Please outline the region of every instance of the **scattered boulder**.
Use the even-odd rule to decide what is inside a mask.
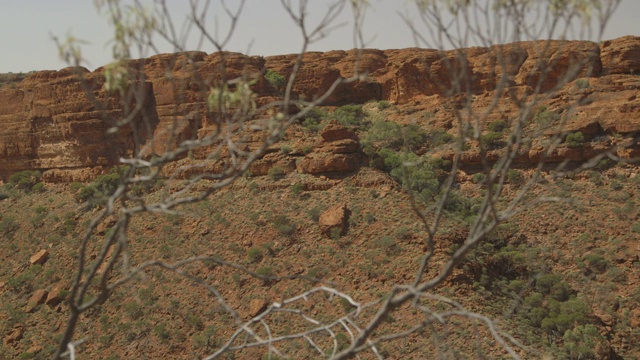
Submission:
[[[630,324],[631,328],[640,328],[640,308],[636,308],[632,310],[631,310],[629,314],[629,316]]]
[[[331,236],[337,234],[341,235],[345,235],[348,229],[348,218],[350,214],[350,210],[347,208],[346,204],[342,204],[329,209],[322,214],[319,219],[319,226],[322,233],[328,236]]]
[[[64,300],[62,295],[63,289],[63,287],[59,285],[56,285],[46,297],[45,304],[51,307],[55,307],[56,306]]]
[[[263,312],[267,307],[268,302],[263,299],[254,299],[250,301],[249,306],[249,312],[251,317],[255,317],[256,316]]]
[[[4,339],[4,342],[3,340],[5,346],[15,345],[23,338],[24,330],[23,326],[21,325],[16,325],[8,334]]]
[[[48,259],[49,253],[47,250],[43,249],[31,256],[30,261],[31,265],[40,264],[38,265],[43,265]]]
[[[29,300],[25,308],[25,312],[30,312],[34,311],[36,307],[44,303],[47,298],[48,293],[45,289],[41,289],[34,292],[34,293]]]
[[[310,153],[298,163],[297,168],[299,172],[310,174],[335,173],[346,173],[355,171],[361,163],[362,158],[360,154],[342,154],[320,153]]]
[[[116,223],[117,222],[116,218],[112,217],[108,218],[104,221],[100,222],[96,227],[96,231],[98,235],[105,235],[108,229],[112,228]]]
[[[356,141],[359,141],[359,138],[353,130],[349,129],[344,126],[339,124],[336,120],[332,120],[325,126],[320,134],[323,141],[327,143],[342,140],[348,139]]]
[[[39,353],[43,350],[43,346],[38,344],[33,344],[27,351],[27,353],[33,354],[37,354]]]
[[[297,163],[297,170],[302,173],[314,174],[331,173],[346,173],[355,171],[360,165],[363,159],[362,155],[359,151],[359,140],[354,131],[343,126],[334,120],[325,126],[320,134],[321,138],[321,143],[315,148],[313,152],[308,154]]]

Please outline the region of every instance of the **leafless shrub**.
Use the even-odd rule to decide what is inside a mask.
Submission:
[[[308,344],[311,356],[345,359],[367,352],[378,358],[384,358],[379,345],[427,332],[433,333],[435,347],[459,318],[487,331],[508,356],[519,358],[518,349],[524,347],[489,318],[478,314],[435,292],[474,247],[496,228],[516,214],[544,202],[563,200],[552,196],[531,196],[531,190],[541,179],[546,160],[561,144],[562,134],[551,135],[541,142],[541,131],[532,124],[539,101],[578,76],[591,75],[590,58],[572,58],[562,64],[548,62],[549,54],[561,51],[562,45],[548,39],[579,32],[596,22],[597,39],[619,1],[521,1],[472,1],[416,0],[412,15],[403,15],[418,45],[441,50],[433,60],[440,68],[437,78],[427,80],[446,100],[442,107],[455,119],[458,134],[448,173],[432,205],[414,201],[414,211],[426,230],[426,250],[411,282],[399,283],[377,301],[364,304],[328,282],[271,305],[245,322],[216,286],[186,270],[193,263],[215,264],[267,282],[304,276],[276,277],[266,272],[254,272],[242,266],[202,254],[171,263],[155,259],[139,262],[130,261],[129,224],[143,213],[175,214],[183,204],[197,203],[242,177],[270,146],[278,142],[288,128],[329,97],[338,86],[366,78],[355,61],[354,77],[337,79],[327,91],[311,101],[299,99],[292,90],[303,61],[302,55],[311,43],[329,34],[341,13],[350,9],[354,18],[354,39],[359,47],[364,46],[361,24],[368,2],[332,0],[317,24],[309,24],[306,15],[308,1],[280,1],[304,40],[281,99],[264,105],[256,102],[253,88],[262,75],[245,73],[232,77],[226,67],[226,45],[236,30],[245,0],[230,8],[223,0],[219,5],[230,26],[222,32],[209,22],[210,1],[190,1],[190,19],[180,30],[164,1],[156,1],[151,11],[135,0],[130,8],[114,0],[97,1],[99,9],[107,13],[115,28],[114,62],[106,67],[102,86],[110,95],[98,95],[98,88],[79,71],[89,97],[112,125],[110,133],[130,133],[135,145],[130,155],[121,157],[120,182],[99,215],[90,223],[82,238],[68,304],[68,320],[55,358],[68,354],[73,360],[83,339],[74,341],[81,314],[106,302],[124,285],[137,280],[151,267],[177,274],[206,290],[235,324],[236,331],[205,358],[212,359],[227,353],[255,347],[264,347],[269,354],[286,356],[279,344],[298,341]],[[154,41],[159,38],[172,44],[176,51],[185,51],[185,38],[192,32],[198,32],[202,42],[220,52],[220,67],[211,73],[199,68],[198,52],[185,52],[162,65],[175,108],[172,125],[166,129],[164,144],[154,143],[155,120],[148,112],[150,101],[144,62],[129,60],[135,56],[144,57],[157,51]],[[476,145],[484,179],[482,200],[474,207],[472,221],[459,223],[467,228],[465,238],[444,262],[435,262],[436,242],[448,206],[456,201],[455,178],[467,142]],[[526,50],[515,45],[506,53],[500,43],[543,39],[537,45],[539,59],[526,82],[528,91],[516,92],[512,86],[514,65],[523,62]],[[536,146],[540,155],[536,171],[521,182],[515,195],[505,196],[506,180],[517,158]],[[514,109],[501,143],[495,151],[482,140],[484,128],[505,103]],[[153,202],[131,191],[134,186],[154,181],[163,175],[169,179],[186,178],[176,190]],[[473,44],[487,47],[487,73],[493,74],[496,82],[479,85],[466,49]],[[342,304],[325,316],[314,316],[304,310],[305,299],[321,296],[331,303]],[[569,169],[565,161],[554,165],[556,175],[594,166],[604,157],[615,158],[613,149]],[[61,52],[72,65],[82,65],[81,52],[74,41],[59,41]],[[384,325],[395,312],[414,311],[416,320],[404,328]],[[287,334],[278,331],[275,316],[285,316],[301,330]],[[116,219],[104,240],[96,235],[96,228],[108,218]],[[205,133],[184,138],[178,130],[186,125],[208,129]],[[250,148],[244,136],[250,132],[262,133],[259,147]],[[568,104],[556,124],[559,130],[578,104]],[[492,97],[481,107],[476,106],[476,96],[488,91]],[[420,165],[424,158],[404,162],[404,170]],[[121,110],[116,115],[106,110],[115,102]],[[192,156],[194,161],[178,166],[177,160]],[[188,96],[192,101],[192,108],[180,108]],[[445,351],[437,355],[446,358],[453,356]]]

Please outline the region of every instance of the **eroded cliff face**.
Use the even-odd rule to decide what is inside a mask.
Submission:
[[[10,173],[27,169],[68,169],[109,166],[117,163],[119,157],[131,155],[136,147],[131,138],[132,127],[126,127],[118,134],[109,134],[107,130],[115,125],[110,119],[122,118],[123,111],[116,99],[102,91],[103,79],[99,74],[92,74],[83,69],[67,68],[59,71],[44,71],[33,73],[15,86],[0,89],[0,176],[6,177]],[[131,122],[137,127],[142,116],[155,117],[155,106],[151,83],[139,84],[146,94],[141,113]],[[79,72],[87,81],[80,82],[76,79]],[[90,101],[87,94],[93,97],[98,101]]]
[[[129,62],[132,71],[145,74],[134,84],[141,87],[141,97],[124,101],[103,91],[103,67],[91,72],[85,69],[69,68],[58,71],[43,71],[32,73],[23,80],[0,88],[0,177],[5,179],[12,173],[27,169],[43,169],[49,181],[82,180],[118,163],[118,159],[143,149],[148,156],[174,147],[182,140],[199,137],[212,124],[206,110],[207,87],[223,80],[245,76],[259,79],[253,88],[258,94],[257,103],[265,103],[279,95],[268,84],[263,75],[267,68],[287,77],[291,74],[298,55],[262,57],[228,53],[189,52],[176,54],[164,54]],[[479,109],[489,106],[499,79],[505,75],[512,93],[550,92],[544,104],[559,111],[571,101],[579,100],[583,103],[567,125],[566,130],[582,132],[590,136],[606,133],[634,133],[640,131],[640,37],[628,36],[598,44],[578,41],[524,42],[485,48],[471,48],[464,51],[464,60],[460,60],[460,52],[419,49],[312,52],[304,55],[302,66],[293,87],[295,96],[313,99],[325,92],[336,79],[352,77],[356,65],[368,75],[363,80],[342,85],[325,101],[324,105],[339,105],[386,99],[400,106],[417,106],[438,112],[441,107],[456,106],[457,93],[468,88],[477,96],[472,105]],[[141,110],[119,133],[111,134],[107,131],[123,118],[123,103],[133,106],[139,102]],[[559,87],[568,68],[580,64],[567,80],[587,79],[589,87],[578,92],[574,83]],[[515,105],[506,92],[501,105],[503,115],[513,111]],[[451,83],[451,74],[467,68],[463,75],[462,89]],[[447,124],[446,112],[440,111],[440,124]],[[137,143],[133,132],[140,135]]]

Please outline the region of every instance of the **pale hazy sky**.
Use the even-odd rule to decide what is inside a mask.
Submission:
[[[112,33],[104,15],[98,14],[91,0],[0,0],[0,45],[2,49],[0,72],[25,72],[33,70],[58,69],[67,66],[59,57],[51,35],[63,37],[70,33],[89,43],[83,47],[83,55],[87,60],[86,67],[92,70],[110,61],[111,52],[108,40]],[[247,0],[234,37],[227,50],[257,55],[269,55],[293,53],[300,50],[301,38],[278,0]],[[367,47],[383,49],[412,47],[416,45],[409,30],[397,13],[412,10],[409,0],[371,0],[371,7],[367,14],[364,28],[366,35]],[[602,39],[610,39],[625,35],[640,35],[640,0],[623,0],[608,27]],[[329,37],[311,46],[310,50],[323,51],[337,49],[350,49],[354,47],[350,23],[332,32]],[[178,21],[184,19],[189,0],[167,0]],[[328,0],[310,0],[311,12],[318,13],[327,6]],[[211,52],[215,49],[206,45],[201,50]],[[233,6],[238,0],[227,0],[228,5]],[[169,45],[161,51],[168,52],[173,50]],[[348,18],[350,11],[346,11],[344,19]]]

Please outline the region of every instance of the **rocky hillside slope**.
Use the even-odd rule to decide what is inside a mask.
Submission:
[[[146,76],[143,110],[135,122],[139,128],[122,131],[115,136],[106,133],[123,109],[102,90],[104,68],[93,71],[69,68],[58,71],[31,72],[24,80],[5,84],[0,89],[0,178],[7,179],[10,174],[27,169],[40,169],[49,182],[87,180],[107,167],[117,164],[118,157],[133,153],[135,145],[130,131],[145,133],[141,119],[153,126],[145,140],[154,142],[157,152],[168,143],[166,127],[178,122],[176,141],[194,136],[208,125],[201,88],[187,79],[195,73],[211,83],[220,79],[223,67],[228,79],[248,74],[260,79],[254,87],[260,104],[273,99],[276,95],[263,76],[269,69],[285,77],[291,73],[297,55],[262,57],[228,53],[191,53],[165,54],[130,62],[131,68],[142,69]],[[561,111],[570,100],[581,100],[584,105],[567,125],[567,131],[580,131],[590,138],[605,134],[628,134],[640,131],[640,100],[638,96],[640,65],[640,37],[629,36],[597,44],[592,42],[566,41],[517,43],[488,48],[467,48],[469,87],[476,97],[472,106],[480,110],[490,103],[500,74],[495,72],[497,60],[507,61],[511,90],[521,93],[531,92],[539,85],[542,92],[555,90],[546,103],[553,111]],[[295,95],[311,99],[325,91],[335,79],[353,76],[356,58],[361,71],[367,72],[366,79],[339,87],[324,105],[340,105],[378,100],[387,100],[412,112],[423,110],[432,112],[437,125],[451,129],[452,118],[446,111],[438,111],[460,101],[448,80],[447,71],[458,66],[457,52],[415,49],[379,50],[315,52],[305,54],[302,69],[292,89]],[[587,82],[589,88],[577,93],[573,84],[555,89],[565,70],[579,62],[580,68],[572,79]],[[540,64],[548,66],[548,73],[543,82],[538,83]],[[515,106],[506,96],[501,104],[502,114]],[[178,84],[165,78],[165,69],[172,69],[172,78],[184,80]],[[86,95],[87,90],[99,101],[89,101]],[[81,83],[76,79],[79,72],[87,81]],[[475,157],[471,153],[465,160],[473,163]],[[558,158],[581,155],[558,154]],[[521,161],[530,161],[528,153]]]
[[[399,178],[383,166],[370,166],[364,146],[374,128],[372,118],[418,126],[417,134],[453,139],[458,133],[450,108],[461,107],[461,98],[451,87],[446,74],[456,53],[417,49],[363,51],[359,66],[368,73],[365,80],[339,88],[319,111],[323,123],[293,124],[283,140],[252,165],[249,174],[200,202],[179,207],[177,214],[147,213],[131,218],[128,230],[128,260],[135,264],[151,259],[173,262],[198,254],[238,264],[260,274],[279,276],[300,275],[308,278],[260,279],[229,267],[197,262],[184,270],[216,287],[243,323],[273,304],[321,283],[309,278],[327,280],[362,304],[381,299],[396,285],[413,282],[417,267],[427,250],[427,232]],[[0,358],[50,359],[67,321],[69,291],[78,261],[78,242],[104,206],[103,190],[119,179],[116,173],[99,176],[141,145],[133,141],[133,131],[141,133],[155,152],[206,132],[211,125],[199,83],[187,80],[195,74],[215,83],[224,67],[228,78],[254,74],[259,79],[253,87],[260,105],[279,98],[265,76],[267,69],[286,77],[291,71],[296,56],[251,57],[238,54],[190,53],[160,55],[130,62],[131,68],[144,72],[143,97],[135,128],[123,128],[116,136],[107,133],[123,110],[103,89],[103,68],[92,72],[78,68],[37,72],[2,82],[0,89],[0,176],[6,183],[0,187]],[[453,299],[464,308],[487,316],[525,347],[517,351],[524,358],[640,358],[640,261],[637,237],[640,232],[640,175],[637,165],[605,161],[584,172],[555,176],[545,170],[527,192],[533,202],[485,238],[433,293]],[[553,122],[572,103],[576,104],[560,130],[546,122],[543,133],[580,132],[584,138],[546,155],[548,163],[586,159],[640,131],[640,37],[626,37],[601,43],[556,41],[549,44],[549,56],[541,57],[540,43],[510,44],[490,49],[468,48],[469,83],[476,112],[491,107],[498,74],[492,71],[500,53],[508,62],[509,89],[518,94],[531,93],[538,85],[543,93],[539,105]],[[209,355],[236,332],[237,323],[203,287],[170,272],[154,269],[116,289],[107,301],[83,315],[74,338],[87,340],[79,348],[81,358],[111,359],[146,358],[194,359]],[[479,321],[461,318],[380,346],[381,354],[391,359],[506,357],[506,353]],[[426,276],[433,276],[466,239],[478,207],[489,188],[476,168],[481,158],[472,143],[461,156],[462,170],[456,173],[454,205],[446,209],[435,239],[434,257]],[[338,78],[352,76],[356,52],[307,53],[293,92],[311,100]],[[518,196],[542,153],[535,145],[516,158],[516,166],[506,174],[502,201],[507,202]],[[353,311],[350,304],[322,294],[301,300],[300,311],[323,320]],[[162,178],[130,189],[150,203],[184,190],[184,181]],[[379,334],[392,334],[422,323],[425,317],[411,307],[401,307],[384,321]],[[285,315],[269,317],[274,333],[283,335],[306,329],[308,324]],[[92,260],[118,219],[109,216],[97,225],[89,255]],[[318,358],[317,352],[303,340],[276,345],[294,358]],[[498,98],[498,110],[486,120],[495,124],[518,112],[512,97]],[[441,181],[444,165],[425,161],[418,178]],[[337,118],[340,111],[366,111],[358,125],[346,125]],[[270,358],[266,348],[250,348],[233,354],[239,359]],[[556,87],[564,70],[576,62],[582,65],[566,84]],[[9,176],[26,169],[42,170],[45,183],[28,171],[17,181]],[[625,159],[637,156],[638,148],[623,148],[616,153]],[[348,344],[349,334],[337,328],[339,347]],[[548,76],[539,83],[539,65],[550,64]],[[427,311],[454,308],[424,301]],[[374,312],[364,310],[357,321],[366,324]],[[317,337],[318,344],[332,349],[332,339]],[[182,166],[204,155],[197,153],[180,160]],[[443,157],[451,156],[446,146],[433,148]],[[166,127],[175,126],[177,137],[168,139]],[[170,68],[176,82],[165,79],[165,68]],[[538,197],[568,201],[536,203]],[[195,192],[209,187],[201,182],[189,190]],[[261,139],[248,137],[250,147]],[[86,100],[89,92],[97,101]]]

